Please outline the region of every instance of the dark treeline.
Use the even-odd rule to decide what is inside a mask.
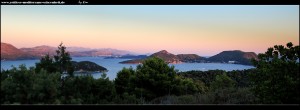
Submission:
[[[147,59],[135,69],[131,68],[124,68],[117,73],[117,77],[112,81],[107,78],[105,72],[100,79],[94,79],[91,75],[83,76],[73,76],[74,68],[68,53],[64,51],[65,47],[61,44],[57,50],[57,54],[54,60],[48,55],[41,59],[41,62],[36,64],[36,68],[31,66],[28,70],[24,65],[7,70],[1,70],[1,104],[264,104],[268,103],[283,104],[291,103],[295,104],[299,102],[299,46],[295,46],[288,42],[287,47],[274,45],[274,48],[269,48],[267,52],[263,54],[259,54],[259,60],[252,60],[256,69],[228,71],[219,70],[179,72],[172,66],[168,66],[168,64],[161,59],[155,57]],[[62,78],[62,73],[68,73],[68,76]]]
[[[244,77],[248,77],[249,70],[226,72],[221,70],[201,71],[194,71],[182,72],[175,75],[175,70],[173,74],[166,74],[156,75],[144,74],[144,76],[139,76],[139,67],[136,71],[131,68],[125,68],[119,72],[117,78],[113,81],[109,80],[104,73],[101,78],[95,79],[91,76],[73,76],[61,77],[60,72],[52,73],[42,70],[36,73],[34,68],[27,69],[24,65],[20,65],[18,68],[14,67],[10,70],[2,70],[1,75],[1,103],[4,104],[199,104],[222,103],[257,103],[255,97],[247,86],[249,83],[249,78],[240,79]],[[228,76],[228,74],[233,73],[236,75]],[[162,60],[157,58],[151,60]],[[199,75],[200,72],[203,75]]]

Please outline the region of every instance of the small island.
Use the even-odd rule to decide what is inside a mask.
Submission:
[[[108,70],[104,67],[97,64],[93,62],[87,61],[75,62],[77,61],[72,61],[72,65],[74,66],[74,71],[77,73],[86,73],[101,72],[107,72]]]

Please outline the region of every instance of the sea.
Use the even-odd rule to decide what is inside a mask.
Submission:
[[[237,70],[241,70],[255,68],[254,66],[236,64],[218,63],[182,63],[178,64],[169,64],[169,66],[174,66],[176,70],[181,71],[200,70],[200,71],[215,70],[217,69],[222,70],[228,71]],[[72,57],[73,62],[74,61],[90,61],[95,63],[108,69],[107,73],[106,71],[107,76],[110,80],[114,80],[115,79],[118,72],[123,68],[127,68],[132,67],[134,70],[138,64],[124,64],[118,63],[124,61],[129,60],[131,59],[105,59],[105,57]],[[1,70],[4,69],[4,70],[11,69],[14,65],[14,67],[18,67],[19,65],[24,64],[27,68],[35,66],[35,64],[39,62],[38,58],[37,60],[23,60],[5,61],[1,61]],[[97,72],[89,74],[91,75],[96,79],[100,78],[102,74],[103,73]],[[83,75],[81,74],[76,74],[79,75]]]

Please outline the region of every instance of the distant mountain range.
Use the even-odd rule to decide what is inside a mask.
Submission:
[[[40,46],[38,46],[31,48],[22,48],[18,49],[22,51],[25,52],[34,57],[44,56],[45,54],[49,53],[49,55],[54,55],[55,53],[55,51],[57,48],[44,45]],[[2,43],[1,44],[2,46]],[[1,58],[2,60],[2,57]]]
[[[128,55],[123,55],[119,56],[117,55],[105,57],[104,59],[141,59],[149,57],[146,55],[138,55],[126,54]]]
[[[146,59],[150,57],[158,57],[164,60],[165,62],[174,64],[179,63],[189,62],[190,63],[209,63],[213,62],[218,63],[229,63],[238,64],[251,65],[250,58],[258,59],[257,56],[254,52],[244,52],[239,50],[225,51],[222,52],[213,56],[207,58],[205,57],[194,54],[181,54],[175,55],[165,50],[160,51],[150,55],[134,55],[134,53],[129,51],[113,49],[108,48],[96,49],[87,48],[79,47],[67,47],[67,51],[69,52],[71,56],[79,57],[100,56],[109,56],[105,58],[121,58],[134,59],[121,62],[119,63],[128,64],[136,64],[141,63]],[[55,50],[57,49],[56,47],[46,46],[47,45],[38,46],[30,48],[21,48],[19,49],[10,44],[1,42],[1,60],[14,60],[31,59],[35,59],[40,58],[48,53],[51,55],[55,55]]]
[[[119,63],[126,64],[138,64],[142,63],[145,59],[152,57],[158,57],[164,60],[165,62],[174,64],[179,63],[187,62],[192,63],[212,63],[210,62],[219,63],[230,63],[235,64],[252,65],[250,61],[251,58],[258,59],[256,54],[253,52],[245,52],[238,50],[228,51],[224,51],[218,54],[208,58],[202,57],[195,54],[181,54],[175,55],[166,51],[167,50],[163,50],[149,56],[149,57],[141,59],[137,59],[129,60],[121,62]]]
[[[7,43],[2,43],[1,41],[1,60],[13,60],[32,59],[37,59],[49,53],[49,55],[55,55],[57,48],[58,47],[45,46],[47,45],[38,46],[30,48],[21,48],[19,49],[12,45]],[[79,57],[98,56],[109,56],[122,55],[133,54],[135,53],[123,50],[112,49],[108,48],[94,49],[79,47],[67,47],[66,50],[71,54],[69,55]]]

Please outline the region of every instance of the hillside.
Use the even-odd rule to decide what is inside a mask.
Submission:
[[[163,50],[158,52],[157,52],[153,54],[148,57],[143,59],[139,59],[129,60],[121,62],[119,63],[130,64],[135,64],[142,63],[143,60],[148,58],[151,57],[157,57],[163,59],[165,62],[174,64],[178,63],[182,63],[177,56],[173,54],[166,51],[167,50]]]
[[[177,63],[181,63],[181,62],[177,56],[173,54],[166,51],[167,50],[164,50],[157,52],[149,56],[150,57],[157,57],[163,59],[165,62],[170,63],[176,64]]]
[[[198,63],[204,63],[206,62],[206,58],[195,54],[181,54],[175,55],[165,50],[163,50],[158,52],[157,52],[153,54],[148,57],[146,57],[148,58],[151,57],[157,57],[163,59],[165,62],[174,64],[179,63],[186,62],[193,63],[197,62]],[[135,64],[142,63],[143,60],[146,59],[146,58],[143,58],[141,59],[140,59],[129,60],[125,61],[119,63],[128,64]]]
[[[12,45],[7,43],[2,43],[1,41],[1,60],[16,60],[29,59],[33,59],[34,57],[27,53],[22,51],[23,50],[18,49]]]
[[[252,65],[250,60],[251,58],[258,59],[256,54],[253,52],[245,52],[238,50],[234,50],[232,51],[224,51],[218,54],[208,58],[207,60],[211,62],[229,63],[243,64],[246,65]]]
[[[205,62],[206,58],[204,57],[198,56],[200,55],[192,54],[178,54],[177,56],[180,61],[185,62]]]

